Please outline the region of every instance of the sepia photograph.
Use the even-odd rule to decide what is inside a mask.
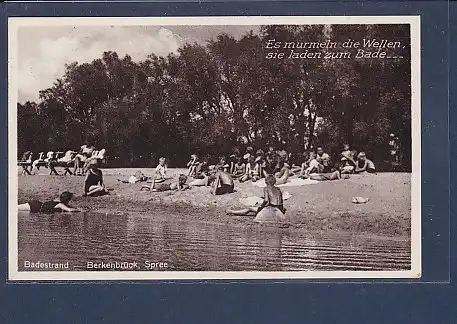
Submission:
[[[275,279],[310,278],[421,278],[420,115],[420,28],[419,16],[338,17],[292,17],[9,18],[8,185],[9,280]]]

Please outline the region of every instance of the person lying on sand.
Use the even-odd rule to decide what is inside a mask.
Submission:
[[[215,176],[215,180],[211,192],[214,195],[221,195],[229,193],[232,193],[234,190],[234,182],[232,177],[230,173],[224,171],[223,167],[222,166],[218,166],[217,172]]]
[[[104,195],[109,193],[104,184],[102,171],[98,167],[98,160],[97,159],[90,161],[89,169],[87,172],[86,177],[84,183],[84,196],[92,196],[92,197]]]
[[[124,180],[118,179],[117,180],[123,183],[128,183],[133,184],[139,182],[145,182],[150,178],[143,174],[141,170],[138,170],[134,175],[130,176],[128,180]]]
[[[28,211],[31,213],[48,213],[63,212],[61,211],[68,212],[78,212],[83,211],[77,208],[69,207],[69,203],[74,195],[71,192],[65,191],[58,198],[51,201],[41,202],[37,200],[32,200],[26,203],[18,205],[18,211]]]
[[[269,207],[278,209],[282,214],[285,214],[286,210],[283,205],[283,196],[280,188],[276,187],[276,179],[274,175],[268,175],[265,179],[266,186],[264,189],[263,197],[264,199],[262,203],[259,207],[254,206],[243,209],[237,210],[227,210],[227,214],[242,216],[247,215],[252,213],[257,214],[261,212],[264,208]]]
[[[290,174],[290,170],[288,166],[286,165],[284,160],[282,158],[278,163],[277,169],[279,170],[279,171],[275,173],[276,183],[277,184],[279,185],[284,184],[286,183],[288,179]]]
[[[364,152],[360,152],[357,157],[356,166],[354,171],[356,174],[363,173],[376,173],[375,167],[374,163],[370,160],[366,158],[366,154]]]
[[[149,190],[152,192],[156,192],[171,191],[175,190],[180,191],[190,188],[189,187],[186,183],[188,177],[184,174],[180,174],[176,182],[168,183],[158,183],[153,180],[151,186],[149,186],[144,185],[140,190]]]
[[[342,174],[350,174],[354,173],[355,166],[353,165],[347,157],[343,156],[341,159],[341,164],[340,168],[339,168]]]

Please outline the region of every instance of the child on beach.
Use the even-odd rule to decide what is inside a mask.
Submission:
[[[224,167],[218,166],[214,181],[213,188],[210,192],[214,195],[221,195],[229,193],[232,193],[234,190],[234,182],[232,176],[228,172],[224,171]]]
[[[198,165],[198,160],[197,155],[193,154],[192,153],[190,161],[187,164],[188,170],[188,176],[192,176],[196,174],[196,170]]]
[[[239,179],[240,182],[244,182],[250,179],[253,183],[260,179],[260,169],[259,164],[255,162],[255,160],[254,156],[250,156],[246,165],[246,171],[244,175]]]
[[[154,180],[156,183],[165,181],[167,179],[166,176],[166,165],[165,163],[166,161],[164,157],[162,157],[159,159],[159,163],[157,166],[155,170],[155,173]]]
[[[280,185],[281,184],[285,184],[287,181],[290,175],[290,170],[288,166],[286,165],[284,160],[282,159],[279,160],[277,168],[279,171],[275,173],[276,183],[276,184]]]
[[[234,178],[237,179],[238,179],[244,175],[246,171],[246,166],[243,162],[242,158],[238,158],[238,160],[234,167],[234,169],[232,173]]]
[[[276,179],[274,175],[269,174],[265,179],[266,186],[264,189],[264,199],[262,203],[259,207],[254,206],[239,210],[227,210],[228,214],[243,216],[252,213],[259,215],[262,210],[264,210],[263,214],[272,213],[277,213],[278,211],[283,215],[285,214],[286,210],[283,205],[283,196],[281,190],[275,186],[276,182]]]
[[[154,179],[151,185],[152,186],[142,186],[141,190],[145,189],[153,192],[174,191],[172,190],[182,191],[189,188],[189,187],[186,183],[188,177],[184,174],[180,174],[176,182],[168,183],[157,183]]]
[[[64,191],[58,198],[51,201],[41,202],[37,200],[32,200],[26,203],[18,205],[18,211],[27,211],[31,213],[52,213],[65,211],[66,212],[78,212],[83,210],[75,208],[70,207],[69,204],[73,196],[72,192]]]
[[[366,154],[364,152],[360,152],[357,157],[356,166],[356,167],[354,171],[356,174],[361,173],[366,173],[364,172],[371,173],[376,173],[375,167],[374,163],[370,160],[366,158]]]

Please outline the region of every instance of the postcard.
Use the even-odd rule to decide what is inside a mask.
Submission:
[[[9,18],[8,197],[9,281],[72,280],[201,280],[389,278],[421,278],[421,225],[420,16],[325,16],[258,17],[237,17]]]

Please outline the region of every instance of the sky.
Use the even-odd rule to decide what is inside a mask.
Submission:
[[[93,26],[42,26],[38,27],[19,27],[18,32],[18,101],[22,103],[26,101],[38,101],[38,91],[51,87],[56,79],[62,76],[65,70],[65,64],[74,62],[83,63],[102,57],[104,51],[116,51],[121,58],[128,53],[134,61],[144,60],[151,52],[158,56],[165,56],[171,53],[175,53],[182,44],[196,42],[202,44],[224,32],[238,38],[251,30],[258,31],[259,26]]]

